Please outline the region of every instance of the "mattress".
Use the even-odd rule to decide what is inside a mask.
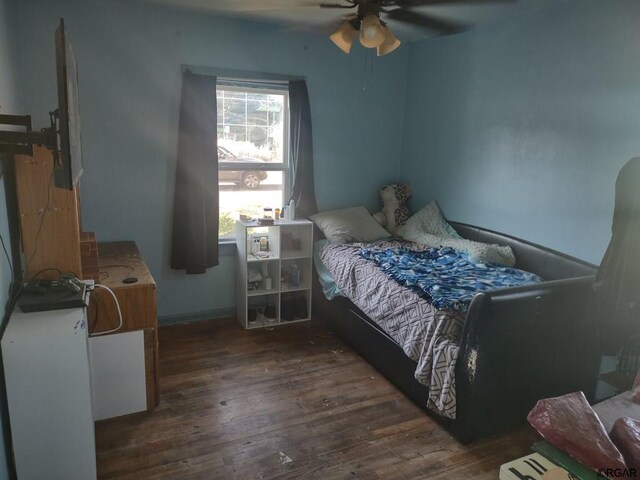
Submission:
[[[345,296],[340,290],[328,269],[321,259],[321,253],[324,248],[329,242],[325,239],[314,242],[313,257],[315,269],[318,275],[318,279],[323,291],[324,296],[330,301],[339,296]]]

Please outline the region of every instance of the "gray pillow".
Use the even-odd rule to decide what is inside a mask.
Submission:
[[[366,242],[370,242],[389,237],[391,235],[380,224],[375,221],[366,208],[362,206],[347,208],[321,212],[311,216],[310,218],[322,231],[329,242],[333,243]]]

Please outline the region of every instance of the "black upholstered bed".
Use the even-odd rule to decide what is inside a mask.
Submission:
[[[588,312],[596,266],[541,246],[510,236],[466,224],[450,223],[461,236],[470,240],[511,246],[516,256],[516,267],[537,274],[545,280],[541,283],[477,294],[472,301],[464,321],[455,372],[457,402],[455,419],[447,419],[427,410],[449,428],[453,435],[463,442],[504,431],[524,423],[528,412],[538,399],[580,390],[591,397],[595,386],[598,356],[594,347],[594,330],[590,324]],[[415,380],[416,362],[410,359],[399,345],[371,319],[346,298],[340,296],[330,301],[325,298],[316,280],[317,293],[313,295],[315,312],[340,336],[418,405],[426,410],[428,387]]]

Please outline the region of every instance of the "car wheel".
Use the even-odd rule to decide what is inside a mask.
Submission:
[[[242,182],[245,187],[252,189],[256,188],[260,183],[260,178],[255,173],[251,172],[246,172],[243,176]]]

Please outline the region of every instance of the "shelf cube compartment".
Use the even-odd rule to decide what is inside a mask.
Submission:
[[[258,262],[248,262],[246,266],[247,270],[247,282],[246,287],[248,296],[252,296],[279,292],[280,286],[280,265],[278,260],[267,260]]]
[[[312,253],[312,225],[308,224],[302,224],[298,225],[282,225],[280,235],[280,250],[281,258],[285,259],[292,258],[301,258],[310,257]]]
[[[272,326],[279,323],[280,313],[279,294],[269,294],[250,297],[248,300],[246,315],[246,328],[258,328]]]
[[[283,292],[291,291],[304,290],[311,288],[312,268],[312,262],[311,258],[305,258],[303,259],[297,259],[281,260],[280,276],[280,290]]]
[[[284,323],[307,320],[310,318],[311,305],[310,290],[304,290],[300,291],[282,293],[280,297],[280,323]]]
[[[275,226],[251,226],[246,228],[246,246],[247,262],[258,261],[268,259],[277,259],[280,255],[280,242],[279,227]]]

